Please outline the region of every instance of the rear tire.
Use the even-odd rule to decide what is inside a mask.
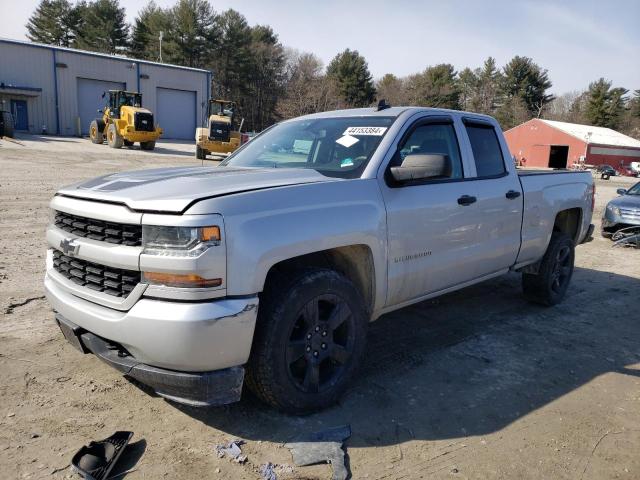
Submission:
[[[253,347],[247,370],[247,386],[262,400],[280,411],[293,414],[304,414],[325,408],[337,402],[348,386],[359,367],[365,350],[368,316],[361,294],[351,281],[335,271],[325,269],[311,268],[296,271],[288,275],[275,274],[261,295]]]
[[[547,306],[552,306],[562,301],[565,295],[573,273],[575,256],[575,247],[572,239],[564,233],[558,232],[553,232],[549,245],[541,261],[537,274],[524,273],[522,277],[522,283],[524,295],[527,300]]]
[[[123,138],[119,134],[115,125],[116,124],[110,124],[107,131],[107,142],[110,148],[118,149],[123,146]]]
[[[95,144],[100,144],[104,143],[104,128],[105,126],[103,121],[99,119],[96,119],[91,122],[89,134],[91,142]]]
[[[196,145],[196,154],[195,154],[197,159],[202,160],[206,159],[207,151],[201,148],[200,146]]]
[[[142,150],[152,151],[155,147],[155,141],[148,141],[146,142],[140,142],[140,146]]]

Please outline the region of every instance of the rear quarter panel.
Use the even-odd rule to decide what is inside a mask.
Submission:
[[[592,216],[592,190],[593,180],[591,174],[587,172],[547,172],[538,174],[524,174],[519,177],[521,182],[524,194],[524,204],[521,248],[517,261],[518,266],[536,261],[544,255],[550,239],[557,214],[565,209],[579,208],[582,212],[577,234],[574,240],[576,244],[582,240],[591,222]]]

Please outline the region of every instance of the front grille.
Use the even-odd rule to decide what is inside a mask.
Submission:
[[[640,209],[636,209],[620,208],[620,214],[622,217],[631,219],[636,220],[640,220]]]
[[[136,112],[134,118],[134,125],[136,131],[145,131],[150,132],[154,131],[154,125],[153,116],[151,113],[141,112]]]
[[[78,285],[86,287],[95,291],[101,292],[118,297],[127,297],[140,281],[141,277],[140,272],[109,267],[64,255],[61,251],[53,249],[53,265],[55,270],[65,277]]]
[[[209,139],[212,140],[226,142],[230,142],[230,133],[231,127],[229,123],[221,122],[211,122],[210,127]]]
[[[78,216],[56,210],[54,223],[56,227],[78,236],[110,243],[131,246],[140,246],[142,242],[142,227],[137,225],[110,223],[105,221]]]

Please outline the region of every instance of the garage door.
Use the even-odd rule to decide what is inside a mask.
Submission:
[[[195,135],[196,121],[196,92],[181,90],[162,88],[157,88],[157,104],[156,121],[163,130],[163,138],[180,139],[193,139]]]
[[[125,83],[103,81],[90,79],[78,78],[77,81],[78,107],[78,111],[80,118],[82,134],[88,134],[91,121],[100,116],[97,112],[98,109],[103,109],[108,101],[108,94],[103,100],[102,95],[105,91],[111,90],[126,89]]]

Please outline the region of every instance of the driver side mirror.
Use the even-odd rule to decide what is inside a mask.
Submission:
[[[436,154],[407,154],[399,167],[391,167],[391,174],[394,180],[401,183],[411,181],[450,177],[452,173],[452,164],[448,155]]]
[[[620,189],[617,189],[617,194],[620,195],[625,195],[627,192],[627,190],[622,188],[618,188]]]

